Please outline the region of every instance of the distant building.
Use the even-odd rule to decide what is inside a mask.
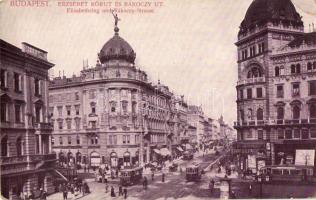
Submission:
[[[11,199],[19,199],[25,193],[29,196],[32,189],[36,195],[41,187],[49,193],[54,192],[53,181],[54,171],[54,165],[56,160],[56,156],[51,150],[51,138],[52,128],[48,122],[48,113],[47,109],[48,103],[48,70],[55,65],[47,61],[47,52],[24,42],[21,49],[0,39],[0,104],[1,102],[0,117],[1,157],[0,156],[1,174],[1,195],[6,198]]]
[[[275,1],[271,0],[254,0],[250,6],[241,24],[236,45],[238,49],[238,65],[237,102],[238,120],[235,124],[238,134],[238,140],[234,152],[238,158],[239,166],[244,170],[249,169],[255,172],[265,165],[302,164],[298,151],[305,151],[310,157],[309,165],[315,166],[316,122],[316,32],[304,33],[304,26],[301,17],[290,0]]]

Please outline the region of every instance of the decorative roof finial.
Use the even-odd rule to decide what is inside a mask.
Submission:
[[[118,25],[118,21],[122,20],[118,18],[117,13],[114,14],[114,10],[112,10],[112,14],[114,18],[115,25],[114,29],[115,33],[115,35],[118,35],[119,30]]]

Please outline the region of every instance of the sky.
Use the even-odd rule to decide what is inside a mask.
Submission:
[[[204,111],[209,117],[217,119],[222,115],[225,121],[232,125],[236,118],[236,106],[237,58],[237,50],[235,44],[240,24],[252,0],[115,0],[120,2],[163,2],[162,6],[154,8],[154,13],[119,13],[119,33],[132,47],[136,53],[136,66],[147,72],[153,83],[157,83],[158,79],[172,90],[176,95],[184,95],[189,104],[202,105]],[[21,42],[27,42],[48,52],[48,60],[55,64],[54,71],[55,76],[64,71],[66,76],[79,75],[83,65],[83,60],[88,60],[90,66],[96,65],[97,55],[101,48],[113,35],[114,20],[111,13],[89,13],[71,14],[66,12],[66,8],[57,6],[59,2],[85,1],[92,2],[107,2],[112,0],[49,0],[48,7],[41,8],[29,7],[12,7],[9,0],[0,0],[0,38],[21,48]],[[310,32],[308,24],[314,23],[316,29],[316,0],[292,0],[298,12],[303,16],[306,32]]]

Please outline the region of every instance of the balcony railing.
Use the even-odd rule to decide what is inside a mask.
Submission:
[[[23,172],[29,170],[33,170],[38,168],[47,162],[56,160],[56,154],[45,154],[41,155],[26,155],[22,156],[6,157],[1,157],[0,160],[1,170],[1,174],[4,175],[14,173],[18,173]]]
[[[316,118],[308,118],[306,119],[287,119],[265,120],[260,120],[242,121],[234,122],[234,126],[236,127],[247,126],[255,126],[272,125],[291,125],[308,124],[316,124]]]
[[[35,123],[35,129],[46,130],[53,130],[53,127],[51,123],[39,122],[41,123]]]
[[[0,164],[2,165],[7,164],[11,164],[20,163],[27,162],[27,156],[15,156],[13,157],[0,157]]]
[[[258,83],[264,83],[265,81],[265,77],[258,77],[256,78],[250,78],[243,80],[239,80],[237,83],[237,85],[251,84]]]

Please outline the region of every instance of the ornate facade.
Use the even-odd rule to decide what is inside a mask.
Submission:
[[[68,162],[72,157],[79,164],[83,164],[91,166],[97,166],[106,163],[114,167],[137,165],[171,155],[173,120],[174,115],[172,112],[174,105],[173,95],[168,88],[159,83],[155,85],[149,82],[147,75],[144,71],[137,69],[134,63],[136,55],[132,48],[124,39],[119,36],[119,28],[115,27],[115,34],[103,47],[98,55],[100,60],[95,67],[83,69],[79,77],[65,78],[55,78],[50,83],[49,92],[51,120],[54,126],[53,148],[57,154],[60,162]]]
[[[238,51],[238,70],[237,97],[237,116],[238,120],[235,124],[238,134],[238,140],[234,151],[238,156],[239,165],[243,170],[250,169],[255,172],[262,166],[280,164],[301,164],[297,153],[300,149],[315,155],[316,143],[316,95],[315,91],[316,85],[316,33],[304,33],[304,27],[301,17],[290,0],[275,1],[271,0],[254,0],[248,9],[244,19],[241,24],[236,44]],[[314,160],[310,164],[315,165]]]
[[[1,195],[6,198],[11,199],[17,199],[25,194],[30,195],[30,191],[33,190],[34,194],[41,188],[50,193],[54,192],[53,181],[53,170],[56,159],[56,155],[52,153],[50,144],[52,129],[48,122],[48,114],[47,110],[48,100],[48,70],[55,65],[47,61],[47,52],[24,42],[22,50],[0,39],[0,96],[1,100],[0,125],[1,153],[0,161],[1,169]]]

